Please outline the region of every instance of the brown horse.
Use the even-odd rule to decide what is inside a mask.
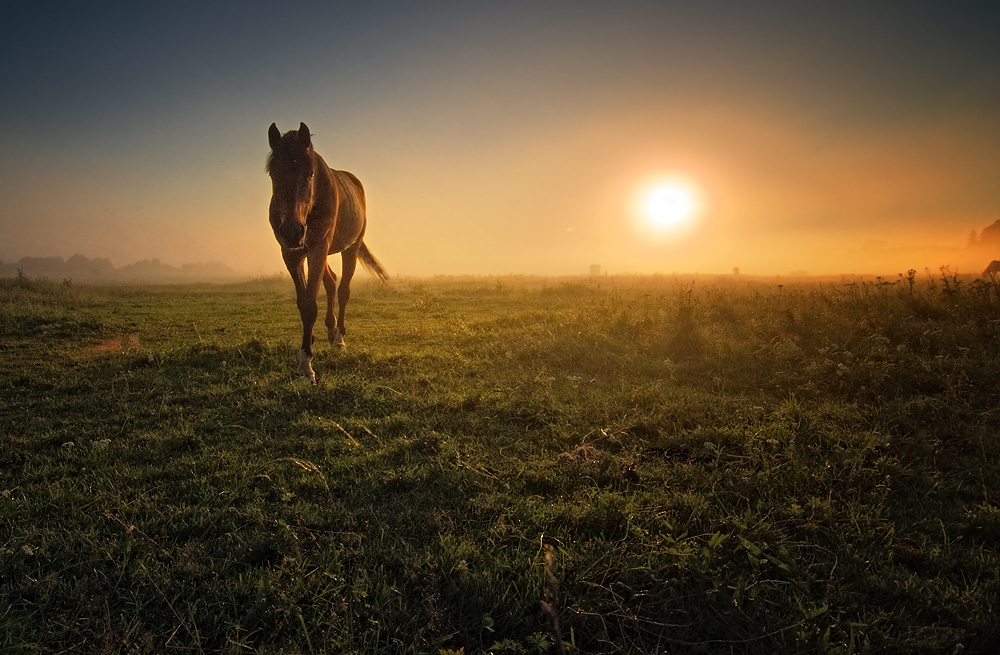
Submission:
[[[326,325],[330,342],[344,348],[345,310],[350,297],[350,285],[358,259],[370,274],[384,282],[387,278],[386,271],[363,242],[366,228],[365,196],[362,185],[352,173],[331,169],[313,149],[308,127],[302,122],[298,131],[292,130],[282,135],[273,122],[267,134],[271,151],[265,167],[273,182],[269,214],[270,224],[281,249],[282,257],[295,285],[297,303],[303,327],[302,341],[298,356],[300,373],[315,385],[316,377],[312,367],[313,327],[317,317],[317,299],[320,282],[325,286],[327,299]],[[329,254],[342,254],[342,274],[339,286],[327,259]],[[339,300],[339,315],[334,317],[334,295]]]

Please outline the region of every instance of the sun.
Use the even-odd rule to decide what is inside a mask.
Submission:
[[[675,183],[665,183],[651,189],[646,195],[644,209],[651,226],[666,229],[672,229],[684,224],[690,219],[694,212],[696,203],[691,192]]]
[[[665,235],[673,235],[686,232],[692,228],[698,217],[701,207],[700,196],[694,182],[678,177],[670,177],[655,180],[645,185],[639,194],[638,207],[639,218],[644,227],[648,231]]]

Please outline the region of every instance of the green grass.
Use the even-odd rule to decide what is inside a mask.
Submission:
[[[559,651],[590,653],[987,653],[1000,642],[1000,397],[1000,295],[990,282],[965,280],[944,271],[940,277],[842,284],[662,278],[398,280],[386,287],[358,283],[349,310],[347,352],[316,342],[317,387],[295,378],[299,323],[288,281],[265,280],[234,286],[91,288],[20,278],[0,280],[0,653],[23,653],[546,653]]]

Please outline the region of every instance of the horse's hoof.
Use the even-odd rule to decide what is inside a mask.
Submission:
[[[299,367],[299,371],[301,375],[314,385],[316,384],[316,375],[311,365],[312,356],[306,353],[304,349],[300,349],[298,353]]]
[[[346,349],[346,344],[343,336],[339,331],[331,336],[331,343],[338,348],[342,350]]]

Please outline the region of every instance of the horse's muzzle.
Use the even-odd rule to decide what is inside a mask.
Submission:
[[[282,248],[289,250],[303,248],[304,246],[305,226],[291,221],[284,221],[275,232],[275,236]]]

